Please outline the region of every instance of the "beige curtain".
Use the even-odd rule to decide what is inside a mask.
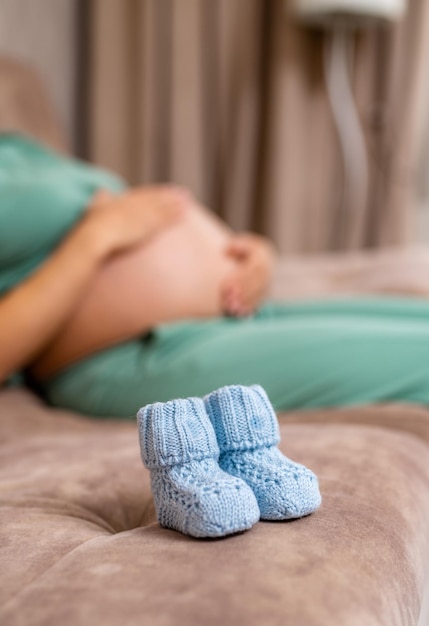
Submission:
[[[364,125],[370,161],[370,193],[367,201],[357,201],[340,233],[342,165],[323,75],[324,34],[297,25],[285,0],[91,0],[85,3],[89,32],[86,156],[121,173],[132,183],[173,181],[189,186],[198,197],[237,229],[253,228],[269,234],[284,252],[303,252],[404,243],[409,237],[413,203],[417,140],[424,117],[421,104],[428,80],[429,3],[424,0],[412,0],[406,19],[396,27],[378,27],[358,36],[354,68],[354,87]]]

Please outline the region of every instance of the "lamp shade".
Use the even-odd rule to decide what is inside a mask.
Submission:
[[[306,21],[313,22],[326,22],[333,18],[340,17],[362,21],[378,19],[387,20],[397,20],[404,14],[406,7],[406,0],[292,0],[292,5],[298,17]]]

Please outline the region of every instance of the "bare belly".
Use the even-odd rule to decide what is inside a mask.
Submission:
[[[42,379],[50,376],[66,366],[99,350],[140,335],[161,322],[192,318],[212,317],[221,314],[220,285],[234,267],[234,262],[225,255],[225,246],[232,232],[221,222],[205,211],[196,208],[189,211],[182,220],[139,248],[110,259],[101,269],[65,327],[33,365],[31,371],[36,378]]]

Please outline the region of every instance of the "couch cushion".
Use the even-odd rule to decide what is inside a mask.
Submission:
[[[310,517],[287,523],[259,523],[249,532],[222,540],[195,540],[159,527],[155,519],[148,474],[141,465],[135,424],[87,420],[47,409],[16,392],[1,394],[0,419],[4,427],[13,413],[4,412],[4,400],[16,407],[17,394],[28,410],[19,425],[17,412],[1,450],[0,481],[0,622],[5,624],[120,625],[148,623],[157,626],[205,624],[292,624],[296,626],[336,624],[347,626],[413,625],[417,623],[429,554],[429,470],[427,445],[414,436],[380,428],[347,424],[282,424],[282,450],[318,473],[324,500],[321,509]]]
[[[429,444],[429,408],[422,406],[410,404],[393,403],[387,404],[348,407],[344,408],[335,408],[287,412],[280,415],[282,423],[311,423],[316,424],[333,423],[358,424],[372,426],[379,426],[416,435]]]

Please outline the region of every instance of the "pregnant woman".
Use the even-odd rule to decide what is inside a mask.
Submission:
[[[95,415],[133,417],[140,406],[154,401],[205,394],[222,385],[261,383],[277,409],[302,408],[396,400],[429,404],[429,306],[424,300],[400,299],[355,299],[278,305],[262,304],[274,263],[273,249],[264,238],[249,234],[235,234],[203,208],[184,189],[168,186],[128,189],[118,177],[83,162],[61,156],[22,136],[6,134],[0,136],[0,382],[8,382],[16,372],[24,372],[27,379],[53,404]]]

